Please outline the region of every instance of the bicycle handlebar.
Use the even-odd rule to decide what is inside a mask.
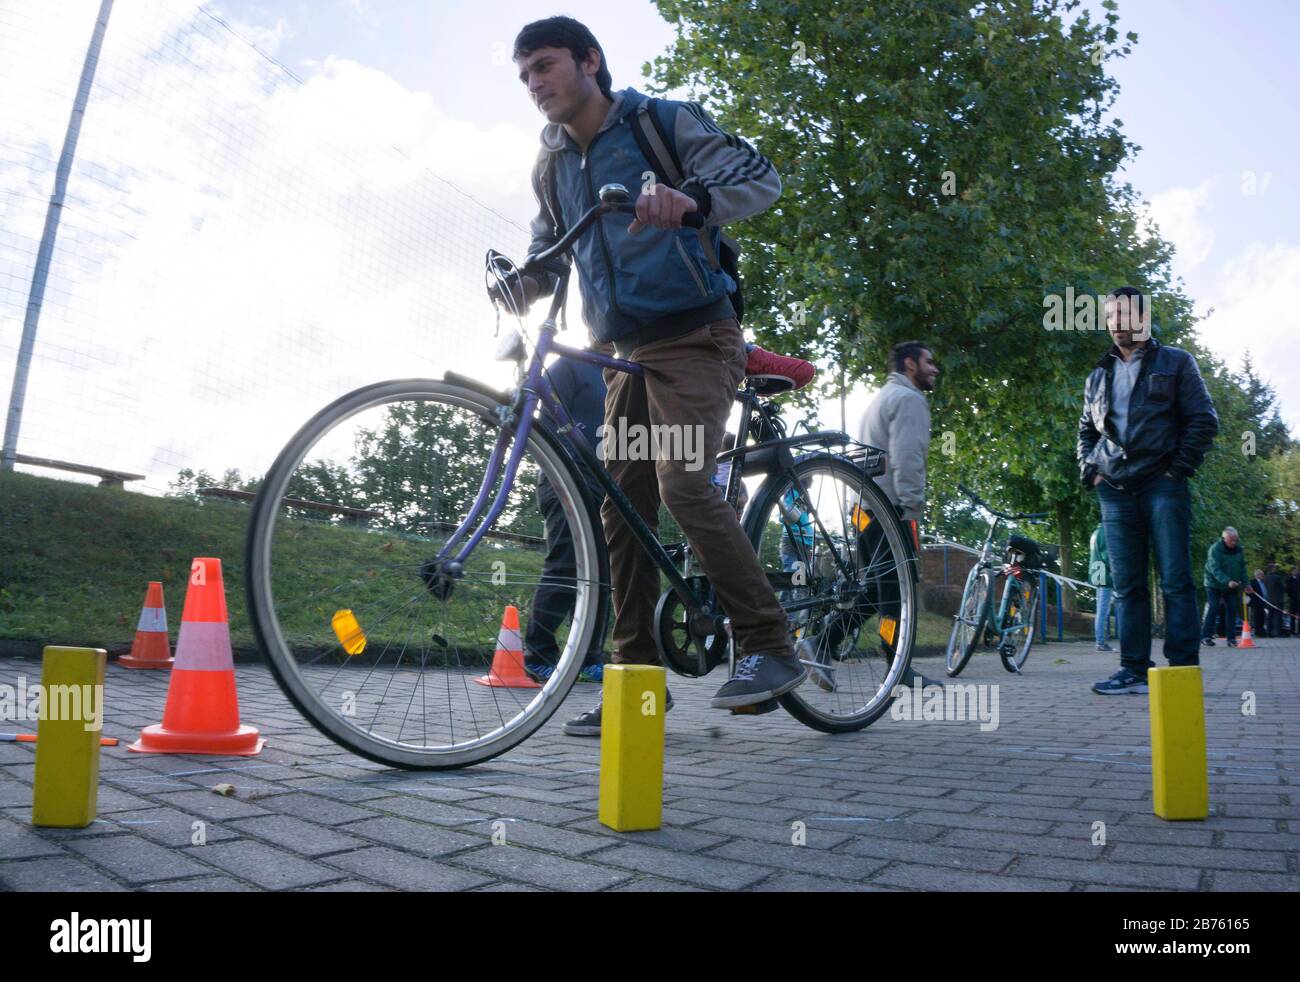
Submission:
[[[981,498],[978,494],[959,482],[958,489],[965,494],[976,504],[996,516],[1005,520],[1016,520],[1041,521],[1048,517],[1050,513],[1025,513],[1011,514],[998,511]]]
[[[573,244],[598,218],[611,213],[635,214],[635,205],[630,202],[627,190],[621,185],[605,185],[600,192],[601,202],[589,209],[561,239],[543,252],[528,256],[519,271],[520,276],[538,272],[543,263],[569,250]],[[693,211],[682,215],[682,227],[703,228],[706,219],[699,211]]]

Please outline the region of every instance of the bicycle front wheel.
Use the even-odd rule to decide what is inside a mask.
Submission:
[[[779,701],[800,722],[827,733],[851,732],[868,726],[887,710],[909,664],[916,627],[915,558],[904,527],[890,502],[859,466],[833,454],[814,453],[796,460],[792,473],[773,473],[756,493],[744,516],[744,527],[786,612],[793,643],[808,641],[819,663],[820,684],[812,677]]]
[[[338,399],[304,426],[282,452],[262,482],[251,518],[246,555],[247,596],[253,631],[280,686],[303,715],[332,740],[369,759],[411,769],[445,769],[480,763],[509,749],[538,729],[554,712],[582,670],[584,658],[599,652],[606,613],[607,558],[583,475],[540,417],[522,448],[505,439],[498,399],[470,388],[426,379],[374,384]],[[439,554],[480,494],[492,502],[505,493],[504,508],[446,590],[428,577],[427,563]],[[506,459],[512,450],[521,455],[512,487],[482,486],[494,452]],[[557,564],[548,546],[559,532],[571,541],[569,562]],[[540,686],[525,674],[526,664],[546,680]]]
[[[954,623],[947,650],[946,670],[949,677],[956,677],[967,665],[983,635],[989,615],[989,606],[992,589],[992,573],[976,564],[970,571],[957,612],[954,616]]]

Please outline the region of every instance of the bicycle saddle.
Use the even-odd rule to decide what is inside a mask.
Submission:
[[[1059,547],[1055,545],[1042,544],[1030,538],[1019,535],[1011,535],[1008,541],[1008,550],[1021,553],[1025,558],[1024,565],[1033,568],[1043,568],[1056,561],[1059,555]]]
[[[750,385],[759,395],[772,396],[800,388],[809,383],[816,374],[815,366],[805,360],[777,354],[755,346],[749,351],[745,374]]]

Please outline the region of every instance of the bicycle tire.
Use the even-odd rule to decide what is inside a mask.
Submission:
[[[1035,635],[1037,620],[1037,608],[1041,593],[1031,581],[1018,581],[1023,585],[1027,583],[1030,597],[1026,604],[1022,593],[1018,615],[1027,626],[1023,642],[1017,646],[1010,656],[1000,648],[999,652],[1004,668],[1010,673],[1019,674],[1030,652]]]
[[[437,380],[405,379],[375,383],[340,397],[309,420],[282,449],[263,481],[252,510],[245,552],[245,584],[252,630],[273,677],[295,708],[324,735],[348,750],[376,762],[413,770],[453,769],[481,763],[512,749],[542,726],[557,709],[576,680],[595,631],[605,626],[608,609],[608,560],[597,511],[575,462],[543,416],[535,419],[527,447],[544,466],[573,536],[577,569],[596,573],[595,584],[580,576],[574,585],[577,596],[563,654],[550,679],[521,713],[485,737],[458,749],[432,750],[374,736],[347,722],[336,709],[323,703],[308,684],[282,630],[272,590],[272,550],[277,519],[290,477],[311,451],[331,430],[359,413],[406,399],[426,399],[460,408],[490,425],[500,425],[499,400],[486,391]]]
[[[854,711],[841,714],[824,711],[802,694],[811,682],[780,697],[779,702],[792,716],[811,728],[828,733],[846,733],[863,730],[887,711],[910,662],[916,627],[916,591],[915,556],[911,547],[910,531],[903,525],[894,508],[875,483],[858,464],[831,453],[818,452],[797,458],[794,467],[795,480],[815,479],[819,472],[856,489],[867,510],[879,521],[892,555],[905,574],[898,577],[898,614],[892,655],[888,668],[870,700]],[[788,474],[779,472],[770,475],[753,496],[741,522],[760,559],[764,554],[764,533],[769,527],[769,519],[783,496],[794,485]],[[874,664],[875,657],[861,660],[863,665]],[[857,631],[850,629],[852,635],[856,646]],[[818,514],[824,524],[829,517]],[[856,549],[856,532],[853,541]]]
[[[990,601],[992,593],[992,572],[977,565],[970,570],[954,620],[946,656],[946,672],[949,677],[956,677],[964,670],[983,636],[990,616]],[[962,630],[964,624],[968,629],[968,633]]]

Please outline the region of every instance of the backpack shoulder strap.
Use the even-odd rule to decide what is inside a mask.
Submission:
[[[654,167],[659,178],[673,188],[679,188],[685,178],[675,148],[675,140],[667,135],[660,114],[661,100],[652,98],[646,100],[636,111],[633,126],[633,134],[644,156]]]

